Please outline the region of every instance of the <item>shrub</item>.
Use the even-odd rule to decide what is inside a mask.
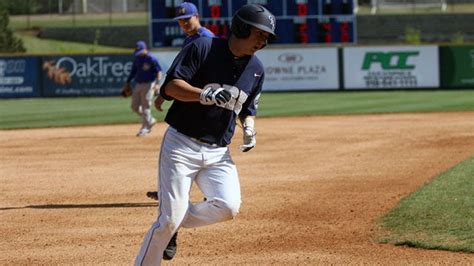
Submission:
[[[405,39],[406,43],[411,44],[420,44],[421,42],[421,32],[420,30],[409,26],[405,28]]]
[[[14,0],[16,1],[8,0],[0,0],[0,10],[5,9],[12,15],[40,14],[57,13],[59,8],[59,1],[41,0]],[[63,11],[69,8],[73,2],[73,0],[62,0],[62,7]]]
[[[21,52],[25,52],[26,50],[23,45],[23,44],[22,40],[14,36],[12,30],[8,28],[9,20],[9,16],[6,10],[0,10],[0,52],[6,53]]]

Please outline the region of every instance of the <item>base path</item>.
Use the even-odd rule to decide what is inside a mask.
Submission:
[[[428,264],[467,265],[474,262],[474,254],[417,249],[377,243],[382,232],[377,226],[377,220],[398,203],[401,198],[416,190],[432,178],[474,154],[474,112],[359,115],[345,116],[319,116],[288,118],[257,118],[257,148],[247,153],[238,152],[242,132],[238,128],[231,147],[241,180],[243,201],[240,213],[235,220],[207,227],[181,230],[178,240],[178,253],[174,260],[164,264],[267,264],[358,264],[413,265]],[[157,215],[157,203],[145,197],[146,191],[156,190],[157,159],[160,144],[166,125],[158,124],[150,135],[142,138],[135,137],[136,125],[128,125],[0,131],[0,254],[0,265],[55,265],[59,264],[78,265],[131,265],[145,233]],[[203,198],[197,189],[193,189],[192,198],[197,201]]]

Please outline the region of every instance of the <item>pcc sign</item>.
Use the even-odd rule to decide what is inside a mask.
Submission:
[[[344,48],[343,53],[344,87],[347,89],[389,89],[412,88],[424,88],[439,87],[439,71],[438,46],[406,46],[400,47],[394,46],[392,47],[368,47]]]

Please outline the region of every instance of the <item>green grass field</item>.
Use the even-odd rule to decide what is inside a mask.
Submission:
[[[374,92],[311,92],[289,93],[263,93],[259,109],[259,116],[265,117],[274,116],[285,116],[350,114],[361,113],[421,112],[474,110],[474,91],[467,90],[463,91],[396,91]],[[129,110],[130,100],[119,97],[105,97],[94,98],[51,98],[29,99],[1,100],[0,112],[1,116],[0,123],[0,129],[47,127],[131,123],[137,122],[138,118]],[[163,120],[165,114],[153,110],[159,120]]]
[[[148,24],[148,14],[144,12],[130,13],[96,14],[78,15],[74,16],[70,15],[40,15],[28,16],[11,16],[9,26],[23,42],[28,54],[57,54],[66,53],[70,54],[91,53],[121,53],[123,52],[130,53],[130,49],[82,43],[43,39],[36,37],[38,33],[38,29],[48,27],[83,27],[106,26],[110,25],[117,26],[135,26],[140,25],[144,26]]]
[[[473,195],[474,189],[474,156],[470,158],[442,174],[436,177],[422,188],[405,198],[380,221],[383,228],[389,231],[390,235],[385,237],[381,242],[430,249],[439,249],[474,253],[474,199]]]
[[[73,42],[59,41],[55,40],[45,39],[38,38],[27,34],[18,33],[16,36],[20,37],[23,41],[24,46],[28,52],[29,55],[36,54],[81,54],[88,53],[86,54],[95,53],[131,53],[131,49],[98,45],[81,43]]]
[[[117,26],[148,25],[148,12],[131,12],[129,13],[114,13],[92,14],[60,15],[56,14],[48,15],[37,15],[25,16],[27,15],[10,16],[10,27],[14,30],[48,27],[82,27],[105,26],[110,25]]]
[[[376,113],[417,112],[474,111],[474,90],[464,90],[460,91],[389,91],[367,92],[323,92],[263,93],[260,101],[259,112],[259,117],[286,116],[322,115]],[[138,116],[130,111],[130,100],[119,97],[84,97],[82,98],[41,98],[0,100],[0,129],[32,128],[110,124],[135,123],[139,121]],[[154,115],[162,122],[164,113],[153,110]],[[169,107],[169,103],[165,103],[165,108]]]

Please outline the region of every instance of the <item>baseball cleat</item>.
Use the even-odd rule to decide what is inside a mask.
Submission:
[[[141,128],[137,134],[136,136],[139,137],[144,136],[150,133],[151,131],[150,129],[146,128]]]
[[[177,248],[177,244],[176,242],[178,233],[176,232],[172,237],[163,253],[163,259],[166,260],[171,260],[176,254]]]
[[[147,197],[152,199],[154,200],[158,200],[158,192],[156,191],[150,191],[146,193],[146,195]]]

